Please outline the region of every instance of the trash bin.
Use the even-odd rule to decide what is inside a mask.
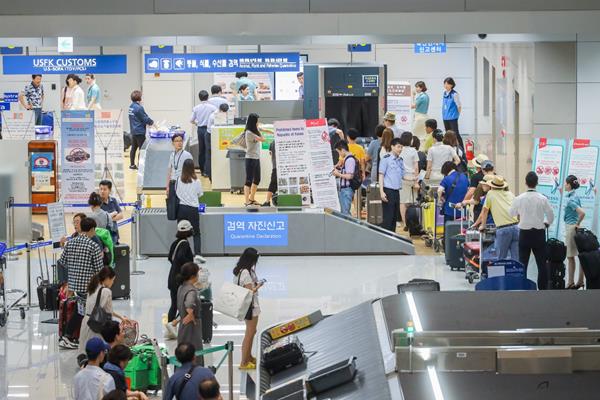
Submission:
[[[230,193],[242,193],[245,181],[245,159],[246,151],[243,149],[229,149],[226,154],[226,156],[229,160],[230,166]]]

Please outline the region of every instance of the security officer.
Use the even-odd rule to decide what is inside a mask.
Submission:
[[[391,143],[391,153],[386,155],[381,159],[379,167],[379,184],[382,203],[383,220],[382,227],[395,233],[396,223],[399,219],[399,215],[400,197],[399,192],[402,187],[402,183],[405,172],[403,160],[399,157],[402,150],[401,138],[394,138]]]

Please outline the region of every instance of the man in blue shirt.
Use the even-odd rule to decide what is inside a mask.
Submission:
[[[132,143],[130,153],[130,169],[137,169],[135,162],[135,156],[137,149],[141,149],[146,137],[146,127],[149,125],[154,125],[154,121],[147,115],[141,103],[142,99],[142,92],[138,90],[134,90],[131,94],[131,99],[132,103],[128,110],[128,115],[129,119]]]
[[[400,155],[402,150],[402,146],[400,138],[394,138],[391,143],[391,153],[382,157],[378,168],[380,193],[382,201],[382,207],[383,217],[382,228],[394,232],[396,231],[396,224],[399,219],[400,195],[400,190],[402,187],[402,183],[405,172],[404,163]]]
[[[102,180],[99,184],[99,188],[98,192],[102,200],[101,209],[105,211],[110,215],[112,222],[107,228],[111,234],[114,245],[119,243],[118,221],[123,219],[123,213],[118,200],[110,195],[112,190],[112,182],[108,180]]]
[[[207,101],[218,109],[221,105],[222,104],[228,104],[227,98],[223,97],[222,88],[220,85],[212,85],[211,88],[211,97]]]
[[[85,80],[88,85],[88,89],[86,98],[87,108],[91,110],[101,110],[101,92],[99,87],[96,82],[94,74],[86,74]]]
[[[165,393],[163,397],[164,400],[172,400],[173,398],[182,399],[199,399],[199,387],[200,383],[206,380],[215,380],[214,374],[207,368],[196,366],[195,348],[193,344],[184,342],[179,344],[175,351],[175,356],[182,366],[176,369],[174,374],[169,379]]]
[[[209,96],[207,91],[201,90],[199,93],[199,97],[200,103],[194,107],[190,118],[190,122],[197,126],[198,143],[199,153],[198,163],[203,176],[211,178],[211,136],[207,129],[211,115],[218,109],[214,105],[209,102]]]

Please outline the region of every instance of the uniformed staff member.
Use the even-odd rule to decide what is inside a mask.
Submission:
[[[402,150],[402,146],[400,138],[394,138],[391,143],[391,153],[384,155],[381,159],[379,167],[379,184],[382,203],[383,220],[382,227],[395,233],[396,223],[399,219],[400,191],[405,173],[404,164],[400,154]]]

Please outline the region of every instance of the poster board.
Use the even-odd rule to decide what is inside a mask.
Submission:
[[[333,169],[333,159],[331,151],[330,140],[327,123],[326,119],[306,120],[306,135],[308,142],[310,161],[310,181],[313,199],[315,206],[323,208],[330,208],[340,212],[340,206],[339,199],[335,177],[331,173]]]
[[[61,190],[61,198],[64,204],[87,203],[90,193],[95,190],[95,178],[94,111],[83,110],[61,111],[61,114]]]
[[[124,150],[123,135],[123,110],[103,110],[95,111],[94,118],[95,140],[95,171],[96,181],[98,182],[104,177],[105,159],[104,149],[106,146],[107,154],[107,166],[110,173],[111,177],[105,176],[105,179],[113,180],[113,188],[112,195],[122,200],[125,198],[125,181],[123,155]]]
[[[14,110],[1,111],[2,125],[2,133],[3,139],[16,139],[20,140],[24,139],[33,140],[35,137],[35,126],[34,111],[24,109],[20,110],[16,106]]]
[[[412,111],[411,107],[412,103],[412,88],[409,82],[399,81],[389,81],[387,85],[387,111],[392,112],[396,114],[396,124],[400,129],[401,132],[412,130],[412,117],[411,113]]]
[[[302,197],[302,204],[306,205],[310,204],[310,157],[306,129],[306,124],[305,120],[292,120],[288,121],[277,121],[274,123],[275,127],[275,142],[278,185],[278,194],[300,194]]]

